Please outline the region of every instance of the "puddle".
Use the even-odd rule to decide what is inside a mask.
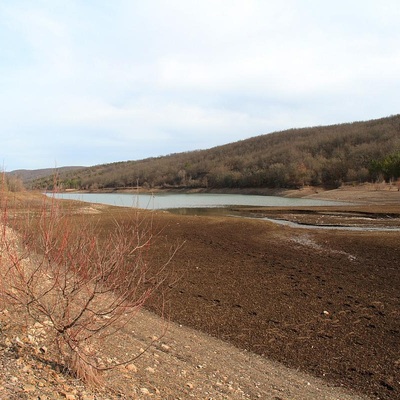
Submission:
[[[333,225],[318,225],[312,224],[300,223],[279,219],[275,219],[267,217],[262,217],[261,220],[272,222],[281,225],[288,226],[293,228],[312,229],[337,230],[360,231],[365,231],[388,232],[392,231],[396,232],[400,232],[400,227],[367,227],[355,226]]]

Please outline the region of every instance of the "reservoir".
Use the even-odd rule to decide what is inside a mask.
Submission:
[[[97,203],[117,206],[134,207],[151,210],[187,209],[190,208],[200,209],[205,208],[222,208],[230,206],[267,206],[271,207],[312,206],[324,206],[346,204],[339,202],[300,198],[290,198],[275,196],[247,195],[237,194],[219,194],[197,193],[183,194],[169,193],[142,194],[110,193],[56,193],[54,198],[76,200],[92,203]],[[53,196],[53,194],[48,194],[49,196]]]
[[[91,203],[95,203],[127,207],[135,207],[150,210],[168,210],[174,213],[182,215],[196,215],[200,216],[221,215],[244,217],[245,215],[238,210],[229,210],[228,207],[242,206],[257,207],[275,207],[318,206],[344,205],[349,204],[343,202],[301,198],[290,198],[275,196],[247,195],[235,194],[213,194],[199,193],[181,194],[168,192],[166,193],[145,194],[119,193],[48,193],[47,196],[53,196],[58,199],[75,200]],[[286,225],[293,228],[314,229],[334,229],[358,231],[399,231],[400,229],[396,226],[344,226],[340,225],[328,226],[304,224],[289,221],[270,218],[259,218],[261,219],[282,225]]]

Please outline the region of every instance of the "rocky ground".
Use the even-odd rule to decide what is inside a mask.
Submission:
[[[132,325],[128,326],[109,342],[103,344],[105,350],[103,355],[117,360],[126,356],[126,352],[139,352],[154,340],[153,346],[141,357],[134,362],[104,374],[104,385],[100,388],[90,388],[60,369],[54,362],[54,355],[48,353],[45,345],[46,339],[40,332],[40,327],[33,325],[24,333],[14,326],[13,318],[8,311],[2,310],[1,317],[3,329],[0,342],[0,399],[71,399],[91,400],[99,399],[268,399],[361,400],[366,398],[296,370],[287,368],[280,364],[239,349],[229,344],[192,329],[169,322],[167,333],[163,334],[167,322],[148,312],[141,313]],[[162,334],[159,338],[154,334]]]
[[[2,305],[0,317],[0,399],[115,399],[119,398],[200,399],[399,399],[400,395],[400,309],[399,232],[300,229],[280,226],[263,220],[220,217],[177,216],[166,213],[156,213],[154,222],[163,228],[152,255],[156,261],[176,242],[183,244],[170,266],[179,278],[164,289],[168,298],[170,322],[164,334],[166,321],[146,311],[109,342],[102,343],[103,356],[119,360],[130,354],[136,354],[154,340],[153,346],[134,362],[104,374],[104,383],[101,388],[91,389],[61,370],[39,326],[29,325],[17,318],[18,314]],[[375,226],[399,226],[400,195],[397,191],[371,187],[356,188],[305,195],[356,202],[346,207],[336,207],[322,211],[329,222],[362,225],[368,220]],[[315,223],[321,216],[321,209],[251,210],[259,217],[263,212],[274,218],[296,219],[303,223]],[[93,205],[91,212],[110,216],[111,209]],[[156,297],[149,308],[156,310],[158,305]]]

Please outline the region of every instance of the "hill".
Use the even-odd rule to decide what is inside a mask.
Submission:
[[[50,176],[54,176],[54,174],[63,174],[78,170],[85,168],[81,166],[68,166],[66,167],[55,168],[37,169],[33,170],[21,169],[12,171],[7,173],[8,178],[11,179],[18,180],[22,181],[25,186],[30,187],[32,183],[41,179],[46,178]]]
[[[305,185],[324,186],[330,188],[335,188],[346,182],[365,182],[380,179],[390,180],[400,178],[400,114],[390,117],[374,120],[319,127],[295,129],[267,134],[209,149],[173,154],[161,157],[99,165],[74,171],[59,171],[60,181],[64,188],[87,189],[96,189],[130,187],[139,186],[150,189],[159,187],[168,188],[256,188],[264,187],[278,188],[297,188]],[[35,180],[31,186],[38,188],[51,187],[53,178],[48,177]]]

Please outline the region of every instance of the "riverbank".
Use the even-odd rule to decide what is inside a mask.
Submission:
[[[184,244],[169,265],[177,278],[165,288],[162,299],[155,298],[147,306],[154,311],[167,304],[169,317],[177,324],[166,341],[162,341],[131,370],[135,373],[125,371],[111,378],[107,385],[136,392],[137,398],[193,398],[240,399],[245,398],[326,399],[358,397],[355,393],[386,400],[400,398],[399,370],[400,332],[400,272],[398,268],[400,232],[363,232],[298,230],[255,219],[239,219],[220,216],[204,217],[175,215],[165,212],[152,212],[153,225],[160,231],[149,253],[149,262],[159,262],[175,244]],[[400,214],[398,192],[382,189],[375,195],[373,188],[358,189],[356,194],[347,188],[328,192],[307,194],[311,196],[325,194],[351,202],[351,206],[316,208],[301,211],[309,218],[316,218],[320,212],[335,213],[373,212],[382,214],[389,211]],[[95,204],[85,205],[74,202],[74,216],[88,215],[104,226],[127,214],[130,210]],[[183,340],[185,326],[201,331],[243,350],[247,363],[214,339],[202,342],[196,335],[187,341]],[[155,321],[138,319],[137,325],[129,328],[139,340],[139,348],[144,346],[140,340],[148,339],[155,326]],[[323,379],[326,384],[311,390],[313,380],[304,373]],[[107,354],[115,350],[115,341],[103,347]],[[277,361],[291,370],[280,370],[274,366]],[[354,392],[350,395],[342,392],[338,386]],[[371,200],[360,204],[360,196]],[[298,371],[300,380],[292,380]],[[288,208],[274,211],[288,213]],[[119,398],[111,395],[97,398]],[[238,363],[247,366],[240,370]]]
[[[314,207],[305,206],[293,207],[250,207],[232,208],[232,210],[259,218],[268,218],[273,221],[281,222],[286,221],[293,224],[292,226],[300,225],[304,227],[325,228],[333,227],[349,229],[353,228],[361,231],[370,229],[383,230],[400,229],[400,192],[393,185],[364,185],[343,187],[338,189],[309,194],[310,190],[289,192],[285,195],[311,199],[338,202],[337,205]]]
[[[332,190],[318,191],[314,193],[310,193],[305,196],[308,198],[316,198],[324,200],[330,200],[350,202],[359,204],[363,204],[368,206],[375,205],[385,206],[391,204],[398,205],[400,201],[400,193],[398,184],[376,183],[378,184],[367,184],[351,186],[343,186],[340,188]]]

